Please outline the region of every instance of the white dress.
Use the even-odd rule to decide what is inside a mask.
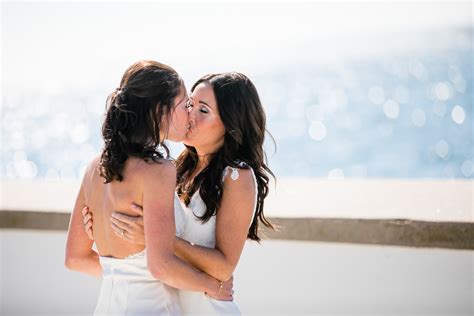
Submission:
[[[178,293],[176,289],[169,286],[154,278],[149,271],[147,265],[146,250],[140,252],[122,259],[101,256],[100,261],[102,268],[102,284],[94,315],[115,315],[113,316],[130,315],[181,315],[181,311],[179,303]],[[184,229],[184,218],[183,209],[181,208],[179,198],[175,195],[174,207],[176,228],[176,235],[181,236]]]
[[[191,198],[189,206],[180,201],[184,210],[185,222],[185,229],[183,233],[180,237],[194,244],[210,248],[215,248],[216,216],[212,216],[205,224],[196,216],[202,216],[206,210],[206,206],[200,195],[198,190]],[[187,291],[183,290],[179,290],[179,298],[182,314],[187,315],[241,315],[238,305],[233,301],[221,301],[213,299],[200,292]],[[235,181],[239,178],[238,168],[227,167],[224,172],[223,179],[231,169],[231,179]],[[255,176],[251,168],[254,180],[256,189],[257,187]],[[255,194],[257,195],[257,189]]]

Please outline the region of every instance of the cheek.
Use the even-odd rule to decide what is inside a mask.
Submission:
[[[220,120],[213,120],[213,121],[210,128],[212,135],[211,137],[216,140],[219,140],[224,137],[225,133],[225,128],[223,124]]]
[[[223,124],[219,118],[201,115],[196,115],[195,120],[196,120],[196,124],[198,128],[198,132],[199,136],[208,140],[214,141],[218,140],[224,136],[225,132],[225,128]]]
[[[180,110],[182,109],[175,111],[175,117],[174,115],[176,125],[179,127],[183,127],[182,126],[187,124],[188,118],[188,114],[186,110]]]
[[[182,124],[187,124],[188,120],[188,111],[186,109],[182,109],[184,110],[180,111],[180,121],[184,123]]]

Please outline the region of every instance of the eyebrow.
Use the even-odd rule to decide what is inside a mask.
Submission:
[[[201,103],[211,108],[213,107],[211,106],[207,103],[201,100],[198,102]]]
[[[210,108],[214,110],[214,107],[210,105],[206,102],[201,100],[200,100],[197,102],[205,105]],[[191,96],[188,98],[192,100],[194,98]]]

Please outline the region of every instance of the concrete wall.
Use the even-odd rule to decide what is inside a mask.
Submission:
[[[245,315],[332,315],[336,314],[353,315],[472,315],[474,311],[473,302],[474,255],[472,251],[460,250],[416,248],[385,246],[269,240],[260,244],[248,243],[242,256],[235,278],[236,299]],[[0,278],[1,315],[90,315],[94,308],[100,285],[100,281],[88,276],[66,270],[63,264],[66,233],[62,232],[0,229],[1,271]]]

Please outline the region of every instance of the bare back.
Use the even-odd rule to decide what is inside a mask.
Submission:
[[[117,236],[111,226],[110,218],[114,211],[119,211],[128,215],[137,215],[130,208],[131,204],[143,205],[143,182],[140,175],[146,168],[152,168],[157,163],[149,163],[137,158],[129,158],[125,164],[122,181],[113,181],[104,185],[104,178],[100,177],[98,166],[99,159],[95,159],[89,169],[84,182],[84,192],[85,204],[89,206],[89,209],[93,217],[93,224],[94,238],[98,251],[101,256],[106,256],[118,258],[124,258],[128,256],[139,252],[143,250],[145,246],[129,242]],[[157,191],[157,195],[161,194]]]

